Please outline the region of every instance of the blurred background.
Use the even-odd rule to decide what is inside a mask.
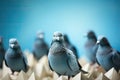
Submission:
[[[83,36],[86,31],[91,30],[95,31],[96,35],[105,35],[108,39],[112,46],[114,48],[120,51],[120,1],[118,0],[78,0],[80,1],[72,0],[0,0],[0,34],[4,39],[4,45],[7,50],[8,46],[8,40],[13,37],[17,38],[23,50],[29,49],[28,50],[32,51],[33,47],[33,44],[36,34],[37,31],[41,30],[45,32],[45,39],[49,46],[52,40],[52,36],[54,31],[60,31],[67,34],[72,44],[76,46],[79,53],[79,56],[82,56],[84,53],[83,45],[85,40]]]

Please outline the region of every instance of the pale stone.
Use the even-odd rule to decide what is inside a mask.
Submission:
[[[88,63],[82,67],[82,70],[87,71],[89,71],[91,67],[89,63]]]
[[[54,79],[50,77],[46,77],[41,80],[52,80]],[[56,78],[56,80],[57,80],[57,79]]]
[[[23,71],[21,71],[18,76],[17,79],[18,80],[27,80],[28,78],[27,74]]]
[[[36,67],[37,61],[34,57],[32,53],[27,55],[28,66],[32,69],[34,69],[35,65]]]
[[[72,80],[81,80],[81,73],[78,73],[77,75],[72,78]]]
[[[119,75],[114,68],[111,68],[107,73],[106,71],[105,76],[111,80],[120,80],[120,76]]]
[[[68,80],[66,76],[61,76],[56,80]]]
[[[35,73],[38,74],[36,75],[40,77],[41,80],[43,77],[49,77],[47,76],[53,77],[53,72],[49,69],[48,60],[47,56],[43,56],[39,61],[36,66],[35,69]]]
[[[86,76],[82,73],[81,72],[79,73],[74,77],[73,76],[72,80],[90,80],[86,77],[88,76]]]
[[[105,69],[100,66],[96,68],[96,72],[97,70],[100,74],[101,72],[104,73],[106,72]]]
[[[0,79],[2,76],[2,72],[3,72],[1,68],[0,70]]]
[[[30,67],[26,74],[29,76],[33,73],[32,69]]]
[[[81,58],[78,60],[81,66],[85,66],[83,65],[87,64],[87,62],[85,58]]]
[[[88,77],[90,80],[92,80],[96,78],[97,78],[97,77],[100,73],[98,71],[94,71],[89,73],[87,74],[89,74]]]
[[[100,73],[100,75],[94,80],[110,80],[102,73]]]
[[[36,80],[35,77],[34,71],[29,78],[28,80]]]
[[[18,76],[19,75],[12,75],[11,73],[10,77],[12,80],[16,80]]]
[[[9,74],[7,74],[0,80],[11,80]]]
[[[53,72],[53,79],[56,80],[57,80],[59,76],[58,76],[56,72]]]
[[[79,80],[89,80],[83,73],[79,73],[81,74],[81,79]]]
[[[5,61],[3,61],[3,68],[2,75],[3,77],[9,73],[9,74],[12,73],[10,69],[10,68],[7,67],[5,63]]]

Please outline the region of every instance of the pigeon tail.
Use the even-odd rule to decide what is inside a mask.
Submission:
[[[83,74],[87,74],[89,73],[81,69],[81,71]]]

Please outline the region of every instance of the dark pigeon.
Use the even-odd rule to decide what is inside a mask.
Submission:
[[[96,36],[94,32],[90,30],[90,32],[89,30],[85,36],[86,37],[85,50],[86,51],[85,55],[90,63],[93,64],[96,62],[96,54],[98,47],[96,44],[97,40]]]
[[[3,39],[4,38],[0,37],[0,68],[4,67],[3,66],[3,62],[5,54],[5,51],[3,43]]]
[[[37,35],[36,39],[35,40],[33,52],[34,57],[38,60],[45,55],[48,55],[49,48],[47,44],[44,39],[44,33],[43,32],[39,32]]]
[[[109,42],[106,37],[102,36],[101,38],[100,36],[97,42],[97,43],[99,46],[96,56],[97,60],[98,63],[107,71],[111,69],[113,67],[117,70],[115,71],[119,71],[120,69],[120,52],[119,52],[111,47],[110,43]]]
[[[22,52],[22,51],[18,42],[17,39],[13,38],[9,40],[9,47],[5,55],[5,62],[7,66],[11,69],[12,73],[13,74],[16,70],[16,72],[20,72],[22,69],[25,73],[28,69],[27,62],[27,60],[23,53]]]
[[[68,80],[70,80],[70,77],[73,77],[81,71],[81,72],[86,73],[88,73],[84,71],[80,68],[82,68],[73,52],[65,47],[63,43],[63,34],[59,32],[54,32],[53,39],[50,50],[49,51],[48,57],[49,65],[52,71],[55,71],[60,77],[60,75],[64,75],[68,76]]]

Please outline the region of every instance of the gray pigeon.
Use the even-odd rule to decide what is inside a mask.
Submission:
[[[22,51],[18,42],[17,39],[13,38],[9,40],[9,47],[5,55],[5,62],[7,66],[11,69],[12,73],[12,75],[15,71],[20,72],[22,69],[25,73],[28,69],[27,62],[27,60],[23,53],[22,52]]]
[[[4,57],[5,55],[5,50],[3,44],[3,39],[4,38],[0,37],[0,68],[2,68],[3,64]]]
[[[76,47],[70,43],[69,39],[67,35],[68,34],[64,34],[63,38],[64,36],[64,43],[65,47],[73,51],[73,52],[77,59],[79,58],[79,57]]]
[[[111,69],[113,66],[116,70],[116,71],[120,70],[120,52],[117,51],[112,48],[106,37],[102,36],[101,38],[100,36],[97,42],[98,46],[99,45],[96,56],[97,60],[98,63],[107,71]]]
[[[35,40],[33,52],[34,57],[38,60],[45,55],[47,55],[49,50],[48,46],[44,39],[44,33],[42,32],[38,32],[37,37]]]
[[[86,40],[85,47],[85,51],[86,51],[85,55],[90,63],[93,64],[96,62],[96,54],[98,47],[96,44],[97,40],[95,33],[91,30],[90,31],[89,30],[85,36],[87,39]]]
[[[48,57],[49,65],[51,70],[56,72],[60,77],[60,75],[64,75],[68,76],[68,80],[70,80],[70,77],[73,77],[81,71],[81,72],[86,73],[88,72],[83,71],[81,68],[81,66],[78,61],[76,57],[72,51],[68,49],[64,46],[63,42],[64,38],[63,40],[63,34],[59,32],[54,32],[53,39],[50,50],[49,49]]]

